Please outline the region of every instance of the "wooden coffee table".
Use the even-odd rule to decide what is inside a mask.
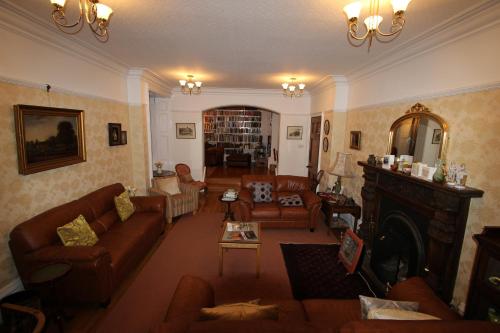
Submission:
[[[260,277],[260,263],[261,241],[261,227],[260,223],[250,222],[224,222],[218,242],[219,248],[219,275],[222,276],[223,272],[223,261],[224,251],[231,249],[256,249],[256,277]],[[255,239],[243,239],[240,233],[242,231],[253,231],[256,237]]]

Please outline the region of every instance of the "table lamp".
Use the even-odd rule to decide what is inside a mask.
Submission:
[[[334,164],[327,171],[329,174],[338,176],[334,186],[334,193],[339,196],[341,189],[341,177],[354,177],[352,166],[352,156],[350,153],[338,152]]]

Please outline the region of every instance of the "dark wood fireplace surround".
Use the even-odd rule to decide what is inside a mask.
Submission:
[[[377,233],[380,221],[380,205],[384,197],[416,210],[428,219],[426,231],[428,240],[425,251],[425,268],[421,274],[435,291],[448,304],[452,298],[469,208],[471,198],[483,197],[484,191],[468,187],[466,189],[460,190],[444,185],[438,184],[385,169],[380,166],[374,166],[364,162],[357,162],[363,169],[364,186],[362,188],[363,213],[363,221],[359,233],[364,240],[369,253]]]

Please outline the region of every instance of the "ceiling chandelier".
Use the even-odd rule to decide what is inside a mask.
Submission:
[[[284,96],[292,98],[295,97],[301,97],[304,93],[304,89],[306,85],[303,83],[299,83],[297,86],[295,82],[297,78],[290,78],[290,80],[291,81],[282,83],[283,93]]]
[[[370,48],[374,37],[378,39],[380,37],[389,37],[395,35],[401,31],[405,23],[405,12],[407,7],[411,0],[391,0],[394,14],[393,14],[391,27],[389,32],[384,33],[378,28],[383,19],[379,14],[379,0],[370,0],[369,16],[364,21],[366,32],[362,35],[358,35],[358,20],[362,6],[361,2],[359,1],[349,4],[344,7],[344,11],[348,19],[349,35],[352,39],[360,41],[369,40],[369,44],[368,48]]]
[[[85,19],[97,39],[102,42],[107,42],[109,37],[108,32],[109,19],[113,12],[110,7],[100,3],[98,0],[78,0],[80,13],[78,20],[74,23],[68,24],[65,14],[65,8],[66,0],[50,0],[50,1],[54,8],[52,14],[52,18],[59,30],[69,34],[75,34],[82,30],[84,20]]]
[[[184,79],[179,80],[180,85],[181,87],[181,91],[183,94],[196,95],[201,93],[201,89],[202,83],[201,81],[193,81],[194,77],[193,75],[187,75],[188,80],[182,80]]]

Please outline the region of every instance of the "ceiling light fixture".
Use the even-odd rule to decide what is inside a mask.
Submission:
[[[290,80],[291,81],[282,83],[283,92],[283,96],[292,98],[295,97],[301,97],[304,93],[304,89],[306,85],[303,83],[299,83],[297,86],[295,82],[297,78],[290,78]]]
[[[184,79],[179,80],[180,86],[181,86],[181,90],[183,94],[196,95],[201,93],[201,89],[202,83],[201,81],[193,81],[194,77],[193,75],[187,75],[188,80],[182,80]]]
[[[109,21],[113,11],[110,7],[100,3],[98,0],[78,0],[79,4],[80,14],[78,20],[72,24],[68,24],[65,14],[65,10],[66,0],[50,0],[50,1],[54,8],[52,14],[52,18],[59,30],[69,34],[76,34],[82,30],[84,18],[89,25],[96,38],[102,42],[107,42],[109,38],[108,29]]]
[[[368,38],[369,42],[368,50],[370,49],[373,38],[388,37],[395,35],[401,31],[405,23],[405,14],[407,7],[411,0],[392,0],[391,2],[393,9],[393,14],[391,27],[389,32],[387,33],[382,32],[379,28],[380,24],[383,20],[382,16],[379,15],[379,0],[370,0],[369,16],[363,21],[367,31],[362,35],[358,35],[358,21],[362,5],[360,1],[349,4],[344,7],[344,11],[348,19],[349,36],[354,40],[363,41]]]

